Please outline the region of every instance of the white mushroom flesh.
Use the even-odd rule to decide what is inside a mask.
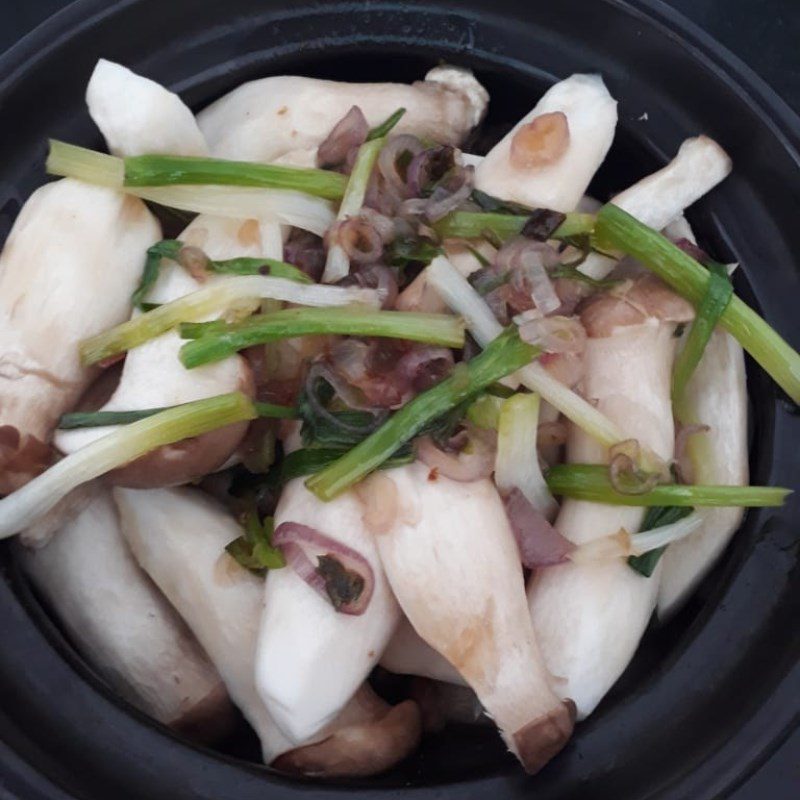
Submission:
[[[549,671],[558,678],[557,691],[576,702],[579,719],[589,715],[628,665],[649,620],[656,603],[660,568],[648,579],[632,570],[623,558],[583,563],[570,563],[538,570],[529,582],[528,599],[537,639]],[[666,321],[637,310],[643,320],[637,324],[614,324],[616,316],[623,317],[629,308],[625,299],[613,298],[597,327],[586,325],[589,333],[585,354],[584,394],[630,438],[668,462],[675,446],[670,391],[676,340],[674,336],[676,319]],[[556,529],[576,546],[618,533],[619,529],[638,533],[645,511],[640,507],[615,506],[565,499],[555,523]],[[578,463],[605,463],[609,457],[605,449],[575,426],[570,425],[566,460]],[[691,318],[691,306],[685,306],[686,318]]]
[[[271,162],[291,151],[316,149],[352,106],[359,105],[371,127],[380,124],[400,107],[407,111],[395,128],[394,133],[409,133],[444,143],[457,144],[483,119],[489,96],[469,71],[453,67],[437,67],[428,73],[425,80],[410,85],[390,83],[345,83],[294,76],[276,76],[245,83],[213,103],[198,115],[198,122],[214,157]]]
[[[265,583],[263,613],[256,665],[256,680],[260,696],[273,717],[290,739],[301,743],[316,734],[340,712],[376,664],[399,622],[401,613],[384,574],[372,534],[363,521],[364,508],[354,492],[349,492],[325,504],[306,489],[301,478],[285,486],[276,510],[275,523],[292,522],[306,525],[360,553],[371,565],[375,580],[373,595],[364,613],[357,616],[337,612],[329,600],[318,595],[290,568],[270,572]]]
[[[155,82],[134,73],[124,66],[104,59],[99,59],[87,87],[86,100],[90,115],[103,134],[110,152],[116,155],[127,156],[150,154],[168,154],[192,156],[206,156],[209,150],[192,113],[176,95]]]
[[[63,625],[75,645],[113,689],[142,711],[169,726],[210,738],[224,731],[231,717],[230,702],[220,677],[188,628],[151,580],[137,564],[121,534],[113,501],[107,490],[102,492],[46,546],[37,550],[18,548],[23,568]]]
[[[96,373],[80,363],[78,347],[79,342],[129,318],[132,293],[140,277],[145,249],[160,239],[160,226],[140,200],[103,188],[65,179],[40,187],[26,202],[15,223],[0,256],[0,426],[8,425],[46,442],[60,416],[72,407]],[[87,300],[94,297],[103,299],[87,312]]]
[[[562,703],[550,687],[548,675],[535,640],[525,597],[523,575],[518,548],[496,489],[489,479],[460,483],[440,476],[431,481],[428,467],[419,462],[387,473],[403,500],[404,512],[389,529],[375,537],[390,584],[406,616],[424,641],[446,658],[474,691],[499,728],[503,738],[528,771],[536,771],[564,745],[573,729],[570,705]]]
[[[545,93],[534,108],[488,153],[475,170],[475,187],[494,196],[536,208],[541,207],[566,212],[573,211],[585,193],[592,178],[604,159],[613,139],[617,121],[617,105],[599,75],[575,74],[555,85]],[[516,135],[546,114],[563,114],[567,120],[568,135],[565,149],[549,163],[541,165],[521,166],[512,160],[512,144]]]

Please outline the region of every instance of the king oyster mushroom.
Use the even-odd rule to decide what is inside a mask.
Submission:
[[[484,192],[534,208],[546,208],[566,212],[574,210],[587,190],[589,183],[602,162],[613,140],[617,119],[617,105],[599,75],[574,74],[550,88],[531,111],[488,153],[475,170],[475,186]]]
[[[378,661],[400,620],[400,610],[385,577],[372,534],[363,518],[364,509],[355,492],[348,492],[330,502],[322,502],[305,487],[302,479],[295,479],[284,488],[275,515],[276,528],[285,523],[306,526],[339,544],[357,551],[370,565],[374,582],[371,598],[361,615],[351,615],[336,610],[330,600],[318,594],[291,568],[270,572],[265,583],[264,598],[265,609],[262,619],[256,663],[256,680],[260,696],[273,717],[292,740],[301,742],[316,734],[341,711]],[[326,551],[307,553],[313,559]]]
[[[394,129],[394,133],[409,133],[443,143],[458,144],[484,118],[489,96],[469,70],[442,65],[431,70],[423,80],[410,85],[393,83],[347,83],[293,76],[268,77],[243,84],[210,105],[198,115],[198,122],[213,156],[264,162],[271,162],[293,151],[313,153],[348,110],[355,105],[361,108],[370,126],[379,125],[400,107],[407,111]],[[313,163],[310,153],[307,158],[295,155],[290,161],[303,165]]]
[[[118,387],[101,411],[130,410],[170,406],[238,390],[253,395],[252,378],[246,360],[238,355],[190,370],[183,367],[179,359],[179,352],[184,342],[176,331],[170,331],[135,348],[128,353]],[[213,471],[223,465],[240,443],[247,429],[247,423],[239,423],[155,451],[112,473],[109,478],[114,484],[142,488],[181,484]],[[235,220],[200,215],[179,236],[187,245],[202,244],[205,253],[212,258],[223,259],[238,256],[275,256],[281,241],[277,223]],[[199,288],[199,282],[176,264],[165,265],[147,300],[164,304]],[[70,453],[107,434],[114,426],[99,427],[57,432],[55,439],[56,446],[64,453]]]
[[[529,582],[528,598],[536,636],[549,671],[559,677],[558,691],[575,702],[580,719],[591,713],[628,664],[649,621],[658,595],[659,569],[648,579],[637,573],[622,558],[556,565],[536,572]],[[609,292],[596,296],[585,306],[581,318],[588,336],[585,353],[584,394],[629,437],[667,462],[673,457],[674,435],[670,391],[676,340],[674,336],[676,324],[693,318],[693,308],[648,274],[635,281],[625,293]],[[578,546],[616,533],[621,529],[633,534],[639,530],[645,511],[639,507],[616,506],[566,499],[554,524],[558,532]],[[570,425],[566,460],[576,463],[605,463],[609,458],[606,450],[576,426]]]
[[[123,534],[137,560],[187,622],[219,671],[231,697],[260,737],[265,762],[287,770],[318,775],[365,775],[384,770],[409,754],[420,738],[420,718],[415,705],[408,701],[393,707],[374,697],[366,685],[343,708],[341,715],[302,747],[288,739],[270,716],[256,689],[254,664],[263,598],[262,579],[238,565],[225,551],[225,546],[242,532],[233,518],[210,498],[192,489],[137,490],[114,489]]]
[[[136,74],[122,65],[103,59],[99,59],[87,86],[86,101],[90,115],[103,134],[111,154],[123,156],[131,156],[147,154],[168,154],[192,156],[208,155],[208,148],[192,113],[177,96],[155,82]]]
[[[45,598],[78,649],[110,686],[135,706],[162,723],[197,739],[210,741],[225,733],[232,723],[232,708],[223,681],[185,624],[134,559],[120,531],[116,510],[110,494],[104,490],[46,546],[35,551],[22,547],[17,551],[25,572]]]
[[[31,195],[16,220],[0,257],[0,494],[10,492],[26,482],[46,465],[49,454],[47,446],[58,418],[73,406],[97,372],[81,364],[78,351],[79,342],[125,320],[130,315],[130,297],[140,276],[144,251],[160,237],[160,226],[140,200],[109,189],[66,178],[43,186]],[[87,297],[103,298],[87,314]]]
[[[497,490],[489,479],[461,483],[441,476],[432,481],[429,468],[420,462],[387,473],[403,502],[403,513],[375,537],[385,571],[401,607],[419,635],[455,667],[497,725],[507,745],[530,774],[537,771],[565,745],[573,729],[574,707],[571,701],[562,702],[550,686],[550,678],[538,650],[526,601],[519,551]]]

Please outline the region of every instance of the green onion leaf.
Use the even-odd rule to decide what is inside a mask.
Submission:
[[[454,211],[432,226],[441,238],[485,238],[487,233],[500,240],[504,241],[520,234],[531,216],[494,212],[480,212]],[[595,220],[594,215],[574,212],[566,215],[564,222],[553,232],[552,237],[556,239],[570,238],[577,235],[590,233],[594,230]]]
[[[165,239],[151,246],[146,252],[145,265],[140,283],[134,292],[131,299],[135,307],[142,309],[143,302],[149,291],[158,279],[162,258],[176,260],[183,245],[180,241],[176,240]]]
[[[365,141],[369,142],[377,139],[386,137],[394,128],[406,112],[406,109],[401,107],[394,112],[381,124],[371,129],[368,133]]]
[[[243,186],[292,190],[331,200],[338,200],[343,196],[347,180],[342,174],[326,170],[201,157],[162,155],[142,155],[124,158],[124,185],[133,187],[183,185],[212,185]]]
[[[188,404],[180,404],[172,406],[124,411],[73,412],[62,415],[56,427],[61,430],[69,430],[130,424],[168,410],[180,408]],[[298,417],[295,408],[261,402],[253,402],[257,417],[280,419],[290,419]]]
[[[312,279],[301,270],[292,264],[271,258],[237,257],[232,259],[222,260],[209,260],[209,269],[216,274],[233,275],[267,275],[284,278],[307,284],[313,283]]]
[[[435,386],[417,396],[400,409],[377,430],[333,464],[307,481],[306,485],[322,500],[330,500],[360,480],[389,458],[401,446],[412,439],[428,425],[460,404],[476,395],[490,385],[528,363],[539,353],[537,349],[521,341],[515,328],[510,328],[489,344],[483,352]]]
[[[310,447],[293,451],[285,456],[280,466],[280,482],[285,483],[296,478],[318,473],[333,464],[348,452],[347,448],[333,447]],[[411,463],[416,459],[410,445],[405,445],[397,450],[392,456],[381,464],[377,469],[390,469]]]
[[[245,514],[243,522],[245,533],[228,544],[225,549],[240,565],[258,574],[263,574],[264,570],[283,568],[286,562],[280,550],[270,544],[274,527],[274,519],[266,516],[262,524],[255,509],[251,509]]]
[[[759,486],[727,486],[670,484],[658,485],[646,492],[639,494],[618,493],[609,479],[607,465],[563,464],[552,467],[546,474],[546,481],[554,495],[614,505],[637,506],[728,507],[780,507],[792,490],[784,488]],[[629,480],[621,474],[618,479],[622,482]]]
[[[339,308],[292,308],[254,316],[237,323],[227,324],[214,321],[207,323],[195,323],[181,326],[181,335],[192,340],[183,346],[180,352],[181,363],[188,369],[226,358],[238,351],[256,345],[299,336],[319,334],[386,337],[416,341],[456,348],[464,347],[464,321],[453,315],[395,311],[375,311],[353,307]]]
[[[679,293],[698,307],[709,290],[710,273],[695,260],[663,236],[612,204],[606,204],[598,214],[595,234],[602,246],[618,249],[636,258]],[[796,404],[800,403],[800,354],[796,351],[752,309],[734,294],[720,318],[720,323],[766,371]]]
[[[0,500],[0,538],[10,536],[26,528],[52,508],[71,491],[81,485],[128,463],[160,447],[200,435],[234,423],[255,419],[256,413],[250,400],[239,391],[189,403],[163,411],[148,418],[122,426],[62,459],[19,489]]]
[[[675,523],[691,514],[694,509],[690,506],[651,506],[647,510],[639,532],[643,532]],[[654,571],[661,557],[666,549],[665,545],[637,556],[628,556],[627,563],[632,569],[645,577],[650,577]]]
[[[676,357],[672,377],[672,402],[676,408],[681,406],[685,389],[699,362],[715,328],[733,296],[733,288],[725,266],[714,262],[708,264],[709,274],[708,288],[697,309],[697,313],[683,347]]]

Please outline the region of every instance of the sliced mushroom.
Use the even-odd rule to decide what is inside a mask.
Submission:
[[[730,173],[732,166],[729,156],[715,141],[704,135],[684,140],[674,159],[662,169],[648,176],[614,197],[610,201],[652,228],[660,230],[682,214],[684,210],[715,187]],[[616,260],[597,253],[590,253],[579,269],[585,274],[596,279],[605,278],[617,264]]]
[[[423,81],[412,85],[389,83],[345,83],[294,76],[276,76],[245,83],[213,103],[198,115],[198,122],[213,154],[218,157],[270,162],[292,151],[315,149],[328,135],[336,123],[356,104],[361,108],[370,126],[379,125],[400,107],[406,108],[406,112],[393,131],[397,133],[410,133],[442,143],[457,144],[482,120],[488,101],[488,94],[468,70],[443,66],[432,69]]]
[[[496,489],[489,479],[460,483],[440,476],[432,480],[429,468],[419,462],[390,472],[406,512],[385,532],[375,536],[388,579],[405,614],[420,636],[458,670],[495,722],[509,748],[520,760],[527,772],[536,772],[567,743],[573,728],[574,705],[562,702],[554,693],[536,643],[525,598],[524,581],[518,548]]]
[[[653,612],[658,591],[659,571],[648,579],[632,570],[623,558],[552,566],[538,571],[529,582],[528,595],[535,632],[548,668],[558,679],[557,691],[575,701],[579,719],[591,713],[628,664]],[[668,462],[673,455],[674,433],[670,393],[676,322],[691,320],[694,309],[663,286],[646,277],[622,295],[598,295],[583,312],[582,319],[589,336],[585,353],[584,394],[630,438]],[[638,531],[644,515],[642,508],[608,505],[565,499],[555,523],[556,530],[578,545],[616,534],[621,528],[632,534]],[[597,442],[571,424],[567,450],[567,461],[583,463],[606,463],[609,455]]]
[[[19,487],[45,466],[49,458],[46,447],[58,418],[73,406],[96,373],[80,364],[78,342],[125,320],[130,314],[130,298],[141,273],[144,250],[160,238],[160,226],[140,200],[108,189],[65,179],[41,187],[27,200],[14,225],[0,257],[0,495]],[[103,298],[87,307],[87,298]]]
[[[303,750],[287,739],[268,713],[256,690],[254,666],[263,594],[262,579],[239,566],[223,549],[242,532],[237,524],[220,506],[197,490],[179,489],[140,491],[114,489],[123,533],[138,561],[186,621],[221,674],[230,695],[260,737],[265,763],[272,763],[279,755],[290,754],[275,764],[281,768],[320,775],[365,775],[390,767],[409,753],[419,739],[419,716],[413,704],[402,704],[392,709],[373,696],[368,687],[363,687],[328,727]]]
[[[232,708],[222,680],[185,624],[136,562],[122,536],[111,495],[104,490],[45,547],[34,551],[20,546],[17,552],[25,571],[52,608],[77,648],[109,685],[132,704],[164,724],[201,741],[211,741],[225,734],[233,722]]]
[[[617,105],[599,75],[575,74],[551,87],[532,110],[488,153],[475,170],[475,187],[492,195],[524,204],[533,208],[541,207],[567,212],[576,208],[612,143],[617,121]]]
[[[177,96],[155,82],[134,73],[122,65],[99,58],[87,87],[86,102],[91,116],[104,136],[110,152],[117,155],[128,156],[147,154],[169,154],[193,156],[208,155],[208,148],[192,113]]]
[[[314,592],[292,569],[273,571],[267,577],[264,594],[265,610],[262,619],[256,663],[256,679],[259,695],[274,718],[290,739],[300,743],[315,735],[341,711],[378,661],[400,619],[400,611],[383,572],[372,534],[363,520],[364,508],[355,493],[351,491],[325,504],[305,488],[302,478],[289,483],[283,491],[275,515],[275,523],[293,522],[308,526],[360,553],[369,562],[374,574],[374,590],[366,610],[358,616],[337,612],[329,600]]]

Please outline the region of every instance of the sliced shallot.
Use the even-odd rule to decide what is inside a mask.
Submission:
[[[329,168],[339,166],[346,161],[349,153],[355,148],[359,147],[365,140],[369,131],[368,123],[360,107],[353,105],[342,119],[337,122],[326,139],[319,146],[317,153],[317,165],[321,168]]]
[[[357,616],[363,614],[369,604],[374,588],[374,573],[368,560],[355,550],[309,526],[292,522],[283,522],[274,531],[272,543],[281,549],[290,567],[316,592],[330,601],[337,612]],[[316,567],[307,551],[318,553]]]
[[[519,489],[515,488],[503,498],[506,514],[520,550],[521,562],[526,567],[531,568],[552,566],[566,562],[575,546],[557,531],[533,505]]]

